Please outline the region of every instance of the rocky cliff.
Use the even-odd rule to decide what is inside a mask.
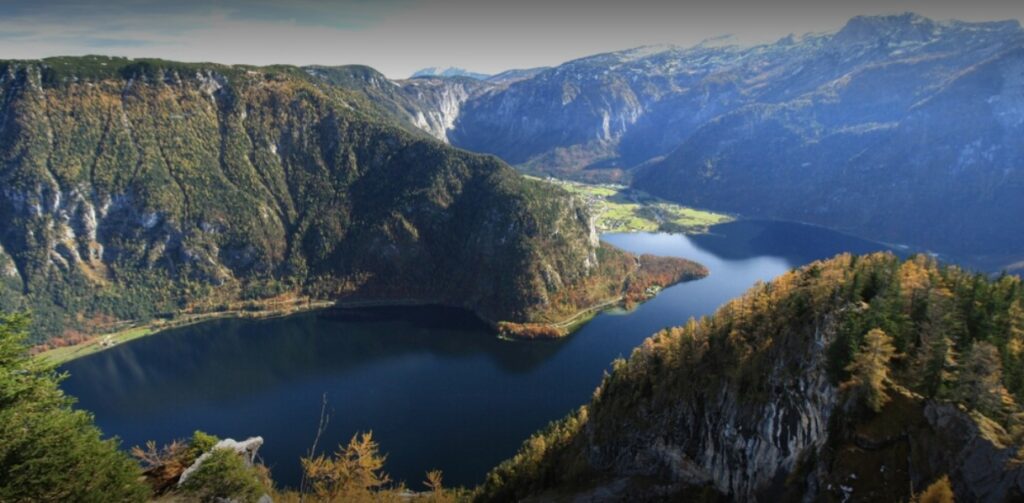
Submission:
[[[560,190],[522,178],[495,158],[460,152],[423,136],[404,132],[379,108],[357,93],[324,84],[301,69],[289,67],[255,68],[87,57],[0,63],[0,142],[1,300],[5,309],[31,307],[35,314],[37,338],[185,311],[216,310],[221,303],[299,293],[321,298],[420,299],[469,308],[488,320],[523,322],[552,319],[613,295],[637,266],[624,253],[600,248],[586,209]]]
[[[892,256],[876,255],[858,259],[848,256],[812,265],[756,288],[720,309],[714,316],[657,334],[638,348],[628,360],[616,362],[590,404],[527,441],[519,453],[490,473],[480,499],[499,501],[523,499],[604,501],[685,499],[689,501],[904,501],[947,474],[959,501],[1013,502],[1024,496],[1020,409],[1015,402],[1023,390],[1015,380],[1022,363],[1016,345],[1024,338],[1020,280],[1006,279],[995,285],[957,270],[941,270],[921,258],[902,264]],[[886,402],[876,411],[865,405],[850,362],[862,361],[864,331],[874,326],[884,326],[898,349],[882,380]],[[976,367],[977,357],[991,347],[1004,351],[1002,360]],[[979,392],[972,384],[980,374],[988,384]],[[970,295],[991,306],[976,305],[956,295]],[[957,293],[970,284],[986,293]],[[978,394],[996,398],[987,406]],[[955,320],[972,320],[967,328]],[[941,360],[939,371],[930,363]]]
[[[453,127],[465,102],[471,98],[496,86],[488,82],[473,78],[460,76],[450,77],[427,75],[403,81],[392,81],[372,68],[361,66],[322,67],[314,66],[304,69],[312,76],[331,86],[338,86],[361,94],[383,111],[398,124],[404,125],[411,133],[421,129],[440,141],[449,142],[448,133]]]

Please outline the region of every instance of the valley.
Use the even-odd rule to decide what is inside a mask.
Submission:
[[[655,197],[643,191],[626,186],[613,184],[592,184],[548,177],[543,179],[583,198],[595,218],[595,225],[599,232],[605,233],[636,232],[652,232],[656,231],[687,234],[705,233],[712,226],[732,221],[734,217],[718,213],[686,207]]]
[[[4,6],[0,24],[31,27],[0,39],[16,58],[0,61],[0,501],[403,502],[695,501],[996,503],[1024,501],[1024,139],[1024,16],[998,21],[980,7],[964,21],[876,11],[853,17],[774,8],[754,43],[716,35],[698,42],[703,13],[658,20],[660,9],[618,2],[581,11],[523,4],[465,6],[455,17],[439,3],[273,3],[224,0],[213,9],[194,3],[73,7]],[[830,29],[770,36],[773,25],[801,20]],[[493,45],[505,34],[494,21],[517,28],[513,44]],[[624,28],[633,14],[647,16],[641,34]],[[656,33],[687,43],[646,45]],[[143,28],[156,10],[167,23]],[[559,43],[541,43],[553,26]],[[565,36],[590,22],[588,33]]]

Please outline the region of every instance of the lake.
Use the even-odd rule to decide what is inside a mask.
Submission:
[[[713,227],[710,234],[694,236],[648,233],[604,235],[602,239],[627,251],[684,257],[705,264],[711,272],[707,278],[671,287],[631,312],[604,312],[571,336],[559,341],[503,342],[472,316],[458,310],[426,307],[402,307],[361,310],[339,316],[311,313],[270,320],[222,320],[166,331],[70,362],[62,367],[71,374],[62,387],[79,400],[78,407],[92,411],[105,434],[120,436],[125,448],[152,440],[162,443],[189,436],[196,429],[237,440],[260,434],[266,441],[260,452],[279,485],[296,486],[300,476],[299,459],[309,449],[316,432],[323,394],[327,396],[330,421],[319,446],[331,450],[357,432],[371,430],[388,457],[386,471],[418,490],[426,470],[442,469],[446,485],[476,485],[494,465],[511,456],[531,433],[588,401],[612,359],[625,355],[656,331],[711,312],[758,281],[767,281],[791,268],[845,251],[860,253],[878,250],[884,246],[819,228],[792,223],[741,221]]]

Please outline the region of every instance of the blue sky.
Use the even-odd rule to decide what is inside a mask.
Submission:
[[[1024,18],[1024,2],[1007,0],[862,0],[857,3],[837,0],[792,0],[777,2],[750,0],[718,0],[708,7],[708,1],[666,0],[296,0],[286,2],[270,0],[107,0],[0,0],[0,58],[34,58],[57,55],[101,54],[249,64],[368,64],[393,77],[404,77],[425,66],[459,66],[482,72],[550,65],[590,54],[650,44],[666,43],[691,45],[718,35],[733,34],[742,42],[767,42],[789,34],[836,30],[852,15],[916,11],[934,18],[978,20]]]

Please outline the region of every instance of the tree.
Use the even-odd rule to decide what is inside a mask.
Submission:
[[[923,386],[928,396],[935,397],[946,397],[956,380],[957,356],[954,343],[948,336],[941,334],[934,334],[928,342],[927,350],[929,357],[923,378]]]
[[[139,481],[140,469],[128,456],[118,450],[116,440],[103,440],[89,413],[72,409],[73,400],[61,391],[58,384],[62,377],[47,366],[29,358],[23,342],[27,339],[28,317],[21,315],[0,314],[0,501],[10,502],[31,501],[142,501],[149,497],[149,490]]]
[[[385,488],[391,481],[388,475],[382,471],[387,456],[379,454],[379,445],[373,440],[372,432],[354,435],[347,446],[339,446],[333,457],[318,456],[301,460],[304,472],[317,498],[326,501],[365,501],[372,500],[377,492]]]
[[[431,493],[438,493],[443,491],[443,476],[441,470],[431,470],[426,473],[426,478],[423,484],[428,488]]]
[[[958,355],[956,351],[956,341],[951,337],[950,322],[952,306],[952,292],[941,286],[929,293],[925,316],[920,328],[920,342],[915,364],[917,387],[925,395],[931,397],[948,397],[951,389],[955,384]]]
[[[895,354],[895,349],[892,343],[892,338],[880,329],[876,328],[869,331],[866,335],[860,351],[855,355],[852,363],[845,369],[851,373],[851,380],[849,384],[857,389],[864,395],[867,405],[873,410],[877,412],[890,400],[885,391],[886,385],[889,379],[889,362]]]
[[[421,498],[427,503],[453,503],[457,501],[457,497],[443,487],[443,479],[441,470],[432,470],[426,473],[426,478],[423,484],[428,490],[427,494]]]
[[[1024,397],[1024,310],[1019,300],[1011,303],[1008,308],[1008,328],[1006,336],[1004,363],[1004,370],[1006,374],[1006,382],[1009,389],[1019,399]]]
[[[902,264],[899,269],[899,281],[901,293],[904,299],[905,309],[909,312],[915,302],[923,297],[931,285],[930,271],[934,269],[933,261],[925,255],[917,255]]]
[[[954,503],[955,499],[951,484],[948,476],[943,476],[927,487],[923,492],[913,499],[914,503]]]
[[[955,393],[957,400],[991,418],[999,420],[1003,420],[1016,410],[1016,405],[1012,397],[1002,383],[1002,370],[1001,361],[998,349],[990,343],[982,341],[976,341],[965,354],[963,359]]]

